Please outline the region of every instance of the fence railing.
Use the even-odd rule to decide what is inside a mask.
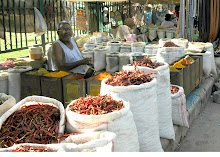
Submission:
[[[86,31],[78,30],[76,27],[76,13],[78,9],[85,9],[85,2],[70,3],[66,1],[58,0],[0,0],[0,45],[1,51],[0,53],[4,53],[14,51],[25,49],[34,44],[44,45],[58,39],[56,31],[56,27],[59,21],[65,20],[67,14],[72,25],[74,34],[79,35],[87,33]],[[88,33],[92,33],[98,31],[109,32],[109,29],[112,29],[110,24],[103,25],[103,7],[106,6],[109,8],[109,11],[118,10],[122,13],[123,11],[127,10],[126,17],[130,11],[129,11],[128,7],[129,3],[114,3],[107,2],[103,3],[88,3],[88,12],[90,16],[89,21],[89,28],[90,28]],[[35,6],[41,13],[47,26],[47,30],[45,34],[41,36],[36,36],[37,31],[35,27],[36,19],[34,11]],[[122,18],[126,14],[122,14]],[[65,13],[64,8],[66,11]]]

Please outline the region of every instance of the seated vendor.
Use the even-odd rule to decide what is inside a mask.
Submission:
[[[118,30],[116,36],[116,40],[118,40],[125,41],[128,34],[132,34],[133,30],[132,32],[132,28],[134,27],[134,22],[132,18],[127,18],[126,20],[125,18],[124,25],[120,25],[118,28]]]
[[[166,14],[165,17],[165,22],[164,20],[161,24],[162,27],[167,28],[171,28],[175,27],[173,22],[171,22],[171,15],[170,14]]]
[[[52,47],[52,61],[51,59],[52,69],[53,71],[58,70],[68,71],[76,73],[80,73],[84,74],[89,68],[88,64],[89,65],[91,65],[91,59],[89,58],[83,58],[81,53],[74,39],[72,38],[73,34],[72,29],[70,23],[66,21],[63,21],[59,23],[57,27],[57,33],[59,37],[59,39],[53,42]]]

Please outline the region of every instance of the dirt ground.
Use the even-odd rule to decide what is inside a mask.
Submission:
[[[209,100],[207,105],[194,121],[189,130],[185,138],[178,148],[177,147],[176,152],[220,152],[220,104],[216,103],[213,103],[213,99],[212,96]]]

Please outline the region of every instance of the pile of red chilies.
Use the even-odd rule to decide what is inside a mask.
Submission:
[[[3,69],[13,68],[15,65],[13,61],[9,60],[10,61],[5,61],[1,63],[0,64],[0,68]]]
[[[132,65],[141,66],[149,67],[150,68],[155,69],[160,66],[164,65],[164,64],[156,62],[152,62],[149,58],[145,58],[138,60],[135,62],[134,61]]]
[[[40,147],[35,147],[26,145],[22,145],[15,148],[15,149],[10,152],[56,152],[54,151],[46,148]]]
[[[179,90],[180,89],[176,86],[170,86],[171,94],[174,94],[178,92]]]
[[[90,115],[101,115],[116,111],[118,111],[124,107],[123,103],[124,102],[120,101],[113,100],[111,96],[105,95],[102,96],[100,95],[96,96],[88,96],[85,98],[81,97],[74,102],[74,103],[69,106],[69,110],[70,110],[77,113],[81,114]]]
[[[177,45],[172,42],[165,42],[164,46],[162,47],[181,47]]]
[[[38,104],[36,105],[30,105],[26,106],[26,105],[22,106],[22,108],[16,111],[6,119],[6,120],[3,124],[0,131],[0,147],[8,147],[13,146],[14,143],[33,143],[44,144],[57,143],[57,142],[61,136],[59,136],[58,132],[60,117],[60,112],[58,108],[48,105],[42,104]]]
[[[135,70],[131,71],[129,70],[125,70],[123,71],[117,72],[115,75],[107,79],[106,84],[114,86],[125,86],[134,85],[138,85],[148,82],[152,81],[153,79],[150,75],[152,74],[147,74],[144,72],[139,70]]]

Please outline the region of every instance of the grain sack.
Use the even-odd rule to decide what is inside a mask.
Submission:
[[[166,33],[165,29],[158,29],[157,32],[158,38],[161,39],[166,37]]]
[[[185,52],[183,47],[161,47],[163,48],[159,48],[157,54],[157,61],[160,62],[165,62],[169,64],[171,64],[176,61],[185,56]]]
[[[21,80],[20,73],[23,72],[31,70],[33,68],[30,66],[15,66],[14,68],[10,68],[8,71],[9,74],[8,79],[8,85],[9,95],[12,95],[16,100],[16,102],[20,101],[21,97],[20,98],[21,94]]]
[[[121,42],[119,41],[109,41],[108,43],[107,41],[107,46],[109,50],[109,51],[114,52],[120,52]]]
[[[91,64],[94,64],[94,51],[92,50],[83,50],[82,53],[83,58],[91,58]]]
[[[151,26],[153,27],[148,27],[149,36],[147,37],[151,40],[149,41],[153,41],[157,36],[157,29],[159,29],[155,26]]]
[[[135,123],[134,121],[132,112],[130,111],[130,107],[129,103],[122,100],[124,107],[118,111],[111,112],[106,114],[98,115],[86,115],[77,113],[70,110],[69,109],[70,105],[77,101],[78,100],[74,100],[67,106],[66,111],[66,117],[67,121],[66,125],[66,129],[68,133],[76,133],[74,132],[82,133],[100,131],[108,131],[112,132],[116,134],[116,138],[113,141],[113,151],[118,152],[137,152],[139,151],[139,147],[138,136]],[[113,100],[119,101],[120,99],[113,98]]]
[[[121,44],[120,51],[121,53],[130,52],[131,52],[131,44],[123,44],[122,46]]]
[[[189,128],[188,120],[187,119],[186,102],[186,98],[184,93],[184,89],[181,87],[176,85],[171,85],[171,89],[172,87],[172,86],[176,87],[180,90],[177,91],[177,93],[172,93],[172,90],[171,92],[172,108],[172,119],[174,124]]]
[[[94,67],[95,71],[100,71],[105,69],[106,67],[106,55],[109,51],[110,52],[107,47],[101,46],[94,49]]]
[[[131,111],[133,114],[134,120],[137,128],[139,144],[140,144],[140,151],[143,152],[163,152],[159,137],[158,113],[157,106],[156,84],[156,79],[154,79],[150,82],[144,83],[139,85],[119,86],[114,86],[106,84],[107,79],[103,79],[101,83],[101,89],[100,93],[103,94],[109,94],[114,98],[122,99],[129,102],[130,104]]]
[[[1,89],[0,87],[0,93],[3,93],[8,94],[8,72],[4,71],[6,72],[3,71],[0,71],[0,85]]]
[[[209,76],[212,68],[212,53],[209,51],[204,52],[206,53],[193,53],[189,51],[186,51],[186,54],[193,55],[199,55],[203,56],[203,72],[205,76]]]
[[[131,47],[132,52],[139,52],[143,53],[144,51],[144,47],[145,49],[146,43],[144,42],[135,42],[137,43],[133,43],[132,42]]]
[[[97,45],[93,42],[88,42],[84,44],[84,48],[87,50],[93,50],[96,46]]]
[[[162,137],[168,139],[175,139],[175,135],[173,126],[172,117],[171,95],[170,86],[170,74],[169,65],[166,63],[161,63],[165,65],[160,66],[155,69],[149,68],[150,67],[139,66],[135,67],[139,70],[143,71],[148,74],[150,73],[154,73],[150,76],[157,78],[156,90],[157,106],[158,107],[159,133],[160,137]],[[128,66],[123,66],[123,70],[133,70],[135,66],[131,66],[127,65]]]
[[[107,53],[106,56],[106,72],[111,73],[113,73],[119,70],[119,59],[118,54],[120,53],[114,52],[110,52],[112,53]]]
[[[60,147],[61,147],[63,151],[68,152],[110,152],[115,151],[111,149],[113,149],[113,145],[112,141],[116,138],[116,134],[112,132],[105,131],[102,131],[98,132],[90,132],[82,134],[75,135],[71,135],[69,136],[64,140],[60,143]]]
[[[0,93],[0,117],[7,111],[16,104],[16,101],[14,97],[10,95],[6,95],[5,93]]]
[[[175,38],[170,40],[172,41],[172,42],[177,45],[181,47],[184,47],[185,50],[188,46],[188,40],[183,38]]]
[[[163,38],[159,39],[159,47],[163,47],[165,43],[171,41],[171,39],[169,38]]]
[[[213,44],[208,42],[207,43],[199,42],[189,42],[189,48],[192,49],[190,48],[195,49],[193,48],[198,49],[211,52],[211,72],[213,75],[217,75],[216,65],[215,64],[214,53]]]
[[[144,49],[144,51],[146,54],[153,55],[151,54],[156,55],[159,47],[159,45],[155,44],[148,44],[150,45],[146,45]]]
[[[121,71],[124,64],[125,65],[130,64],[132,61],[132,53],[120,53],[118,54],[119,60],[119,71]]]
[[[172,29],[167,29],[166,32],[166,38],[174,39],[173,38],[175,37],[175,33],[176,31]]]

